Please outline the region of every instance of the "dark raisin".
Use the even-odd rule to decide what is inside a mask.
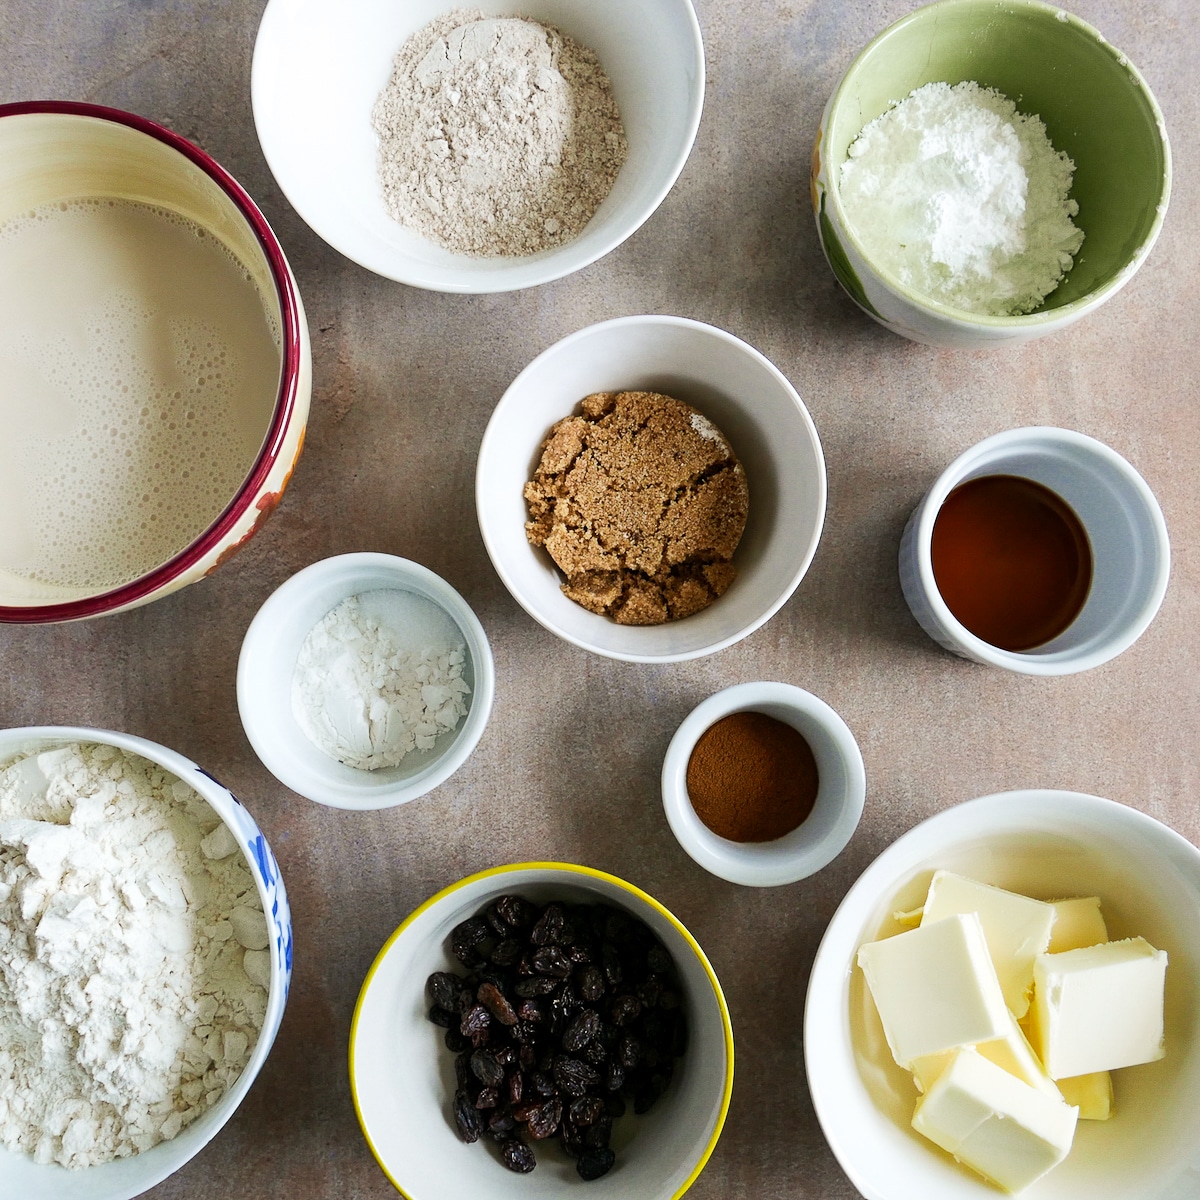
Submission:
[[[500,912],[497,905],[493,904],[488,907],[484,914],[484,918],[497,936],[504,938],[508,936],[510,931],[507,923]]]
[[[605,1076],[604,1087],[610,1093],[618,1093],[624,1085],[626,1080],[626,1069],[617,1061],[613,1061],[608,1064]]]
[[[469,1081],[475,1079],[470,1069],[470,1063],[471,1053],[465,1051],[458,1054],[455,1059],[455,1071],[457,1088],[463,1091],[467,1086]]]
[[[604,1064],[609,1056],[609,1052],[603,1043],[597,1040],[593,1040],[587,1044],[582,1053],[586,1061],[598,1067]]]
[[[465,1037],[458,1028],[451,1028],[446,1030],[443,1039],[447,1049],[456,1054],[460,1053],[472,1045],[469,1038]]]
[[[493,1055],[481,1049],[475,1051],[470,1058],[470,1065],[473,1075],[486,1087],[493,1088],[498,1086],[504,1079],[504,1071]]]
[[[520,1173],[528,1173],[535,1169],[536,1160],[533,1150],[524,1142],[517,1137],[504,1141],[501,1147],[501,1155],[503,1163],[508,1169]]]
[[[534,1092],[541,1097],[553,1096],[556,1092],[556,1086],[550,1077],[541,1072],[532,1072],[529,1082]]]
[[[613,1002],[610,1009],[610,1019],[614,1025],[625,1026],[633,1023],[641,1013],[642,1006],[637,997],[629,994],[624,994],[617,997]]]
[[[659,1004],[663,989],[661,981],[657,976],[651,975],[637,986],[637,995],[644,1007],[653,1008]]]
[[[536,1024],[545,1021],[545,1013],[543,1007],[537,999],[523,999],[517,1008],[517,1015],[520,1020]]]
[[[426,985],[427,993],[434,1006],[449,1010],[457,1009],[459,996],[462,986],[457,976],[447,972],[436,972],[430,975]]]
[[[487,1122],[488,1131],[494,1133],[510,1133],[516,1126],[516,1122],[511,1113],[498,1109],[492,1113]]]
[[[660,1008],[666,1011],[672,1011],[680,1009],[681,999],[679,993],[669,988],[664,988],[661,994],[658,1002]]]
[[[571,945],[567,953],[572,963],[577,965],[590,963],[593,961],[594,953],[592,948],[586,944],[576,943]]]
[[[536,1051],[534,1046],[531,1041],[530,1043],[521,1044],[518,1053],[518,1061],[520,1066],[523,1071],[528,1071],[532,1070],[536,1063]]]
[[[449,1028],[458,1026],[461,1016],[456,1012],[436,1004],[429,1009],[428,1018],[432,1023],[443,1028]]]
[[[470,1143],[477,1141],[484,1128],[483,1118],[475,1108],[467,1094],[460,1090],[455,1095],[453,1107],[455,1121],[459,1134],[463,1141]]]
[[[561,905],[551,903],[547,906],[535,924],[529,938],[533,944],[539,947],[558,944],[565,927],[565,915]]]
[[[577,1013],[565,1030],[562,1036],[562,1048],[570,1053],[579,1052],[590,1042],[597,1032],[600,1024],[600,1018],[593,1009],[584,1008]]]
[[[492,964],[502,967],[513,967],[519,962],[522,952],[520,944],[516,939],[507,938],[494,945],[489,957]]]
[[[524,1075],[519,1071],[513,1071],[507,1078],[508,1097],[510,1104],[515,1105],[521,1102],[524,1092]]]
[[[488,1039],[492,1022],[491,1013],[482,1005],[477,1003],[469,1008],[462,1018],[460,1026],[460,1033],[469,1039],[477,1047],[484,1045]]]
[[[544,976],[551,976],[557,979],[566,979],[571,973],[572,965],[566,954],[556,945],[546,945],[537,950],[532,959],[532,964],[537,974]]]
[[[617,987],[623,981],[623,970],[617,949],[612,944],[606,944],[602,947],[601,958],[605,979],[610,987]]]
[[[475,1109],[491,1109],[496,1107],[499,1103],[500,1098],[498,1089],[494,1087],[484,1087],[478,1093],[475,1100]]]
[[[569,1110],[571,1122],[578,1128],[585,1128],[592,1125],[603,1114],[607,1112],[605,1102],[596,1096],[588,1095],[571,1100]]]
[[[554,1081],[562,1092],[571,1097],[578,1097],[599,1083],[601,1075],[592,1067],[583,1061],[563,1055],[559,1055],[554,1058],[553,1071]]]
[[[586,1181],[597,1179],[606,1174],[612,1167],[615,1161],[615,1153],[606,1147],[595,1149],[588,1149],[577,1158],[576,1169],[581,1178]]]
[[[560,980],[549,976],[535,976],[533,977],[519,980],[514,987],[517,996],[523,998],[532,998],[545,996],[556,990],[560,984]]]
[[[509,1026],[516,1024],[518,1017],[511,1004],[499,988],[494,983],[484,982],[478,989],[477,998],[498,1021]]]
[[[596,1120],[582,1132],[581,1139],[585,1147],[589,1149],[597,1149],[603,1147],[607,1147],[611,1138],[612,1119],[605,1111],[600,1114]]]
[[[650,947],[647,956],[647,963],[651,971],[657,974],[666,974],[672,971],[673,965],[670,955],[660,944],[656,943]]]
[[[490,927],[486,921],[480,918],[472,917],[462,922],[451,931],[451,949],[456,958],[469,968],[474,968],[483,961],[476,948],[491,932]]]
[[[513,929],[519,929],[532,924],[536,916],[536,908],[521,896],[502,896],[493,906],[508,926]]]
[[[599,968],[594,965],[587,965],[578,973],[577,984],[579,992],[585,1001],[594,1002],[603,996],[605,989],[605,983],[603,974]]]
[[[617,1058],[621,1065],[628,1070],[634,1068],[640,1063],[643,1056],[643,1046],[637,1038],[632,1036],[624,1036],[617,1047]]]

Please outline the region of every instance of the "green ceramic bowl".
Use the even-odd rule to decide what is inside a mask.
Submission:
[[[867,312],[895,332],[918,341],[949,347],[982,348],[1004,341],[1023,341],[1061,329],[1102,304],[1129,280],[1147,256],[1161,227],[1170,194],[1171,155],[1160,109],[1140,73],[1098,31],[1064,10],[1032,0],[944,0],[913,12],[881,33],[851,65],[827,103],[812,156],[812,196],[822,245],[833,270],[851,297]],[[843,211],[837,183],[848,148],[864,126],[915,89],[937,80],[954,84],[969,79],[1013,98],[1020,111],[1040,115],[1055,148],[1066,152],[1076,164],[1072,195],[1080,205],[1075,221],[1086,236],[1073,268],[1037,311],[1024,316],[996,317],[968,313],[918,293],[872,263]]]

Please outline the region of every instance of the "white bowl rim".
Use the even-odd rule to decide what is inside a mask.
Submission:
[[[348,1068],[352,1100],[363,1137],[384,1174],[406,1200],[412,1199],[391,1172],[368,1134],[366,1120],[360,1107],[355,1072],[355,1048],[360,1015],[373,978],[394,945],[409,926],[423,914],[463,888],[480,881],[529,870],[552,871],[599,880],[633,896],[663,917],[683,938],[701,965],[708,979],[720,1012],[723,1030],[726,1071],[718,1114],[709,1140],[689,1175],[671,1198],[677,1200],[687,1192],[702,1172],[719,1140],[731,1102],[734,1074],[734,1046],[731,1016],[721,985],[707,956],[687,927],[663,904],[637,886],[613,874],[580,864],[555,861],[528,861],[495,866],[469,875],[440,890],[417,907],[391,933],[368,969],[354,1008],[348,1045]]]
[[[1015,804],[1065,803],[1081,815],[1103,811],[1131,825],[1149,830],[1200,869],[1200,850],[1175,830],[1138,809],[1109,799],[1070,790],[1032,788],[993,793],[956,804],[920,821],[884,849],[867,867],[843,897],[818,945],[806,992],[803,1037],[807,1086],[823,1135],[845,1173],[866,1200],[893,1200],[887,1195],[872,1188],[857,1169],[857,1157],[830,1118],[837,1105],[827,1092],[823,1071],[836,1067],[829,1059],[837,1052],[827,1027],[818,1028],[818,1023],[833,1017],[849,1039],[849,1013],[829,1011],[832,1004],[840,1007],[842,989],[852,969],[859,930],[878,905],[881,889],[895,878],[893,862],[907,858],[910,845],[945,827],[967,831],[977,814],[1013,815]],[[853,932],[855,945],[844,959],[840,955],[840,945]]]
[[[311,222],[308,205],[296,196],[277,170],[278,159],[263,136],[258,112],[264,87],[257,33],[251,67],[251,93],[252,113],[260,147],[277,184],[291,205],[315,233],[346,258],[368,271],[412,287],[455,294],[496,294],[539,286],[575,273],[602,258],[631,237],[657,210],[678,179],[693,148],[702,115],[706,78],[705,58],[701,28],[691,0],[669,0],[678,6],[690,33],[692,80],[689,90],[686,134],[659,188],[638,211],[633,224],[603,240],[593,252],[574,258],[569,254],[574,242],[567,242],[547,254],[545,269],[520,282],[505,282],[504,272],[492,272],[487,283],[432,278],[422,270],[388,269],[366,261],[345,249],[338,239]],[[280,9],[292,0],[268,0],[257,29],[260,34],[273,8]],[[514,263],[524,265],[529,259],[517,258]],[[470,256],[462,255],[464,261],[470,262]]]
[[[788,683],[763,681],[732,685],[710,696],[690,712],[673,735],[664,758],[661,776],[662,800],[666,817],[679,844],[699,866],[720,878],[745,886],[769,887],[793,883],[819,872],[839,855],[855,832],[863,811],[866,789],[865,766],[855,737],[839,713],[812,693]],[[687,764],[698,739],[718,719],[739,711],[757,711],[762,704],[788,707],[814,720],[832,737],[844,761],[848,777],[844,794],[838,801],[838,819],[818,841],[797,848],[785,861],[731,861],[721,853],[723,844],[753,853],[754,844],[731,843],[704,828],[692,812],[686,789]]]
[[[698,320],[662,314],[643,314],[614,318],[589,325],[548,346],[521,371],[502,395],[485,429],[478,454],[475,481],[475,497],[479,527],[489,558],[509,593],[533,619],[560,638],[591,653],[625,662],[652,663],[680,662],[707,656],[739,642],[770,620],[791,597],[813,562],[823,532],[828,500],[828,478],[822,444],[814,421],[798,392],[779,368],[757,349],[730,332]],[[520,387],[546,357],[603,330],[640,325],[660,325],[688,329],[721,340],[749,356],[775,379],[792,402],[812,445],[817,469],[818,513],[813,530],[795,571],[780,595],[757,618],[725,637],[695,650],[662,654],[638,654],[599,647],[554,625],[531,605],[495,551],[491,530],[492,512],[483,499],[481,484],[488,452],[504,420],[504,409],[513,404]]]
[[[0,761],[4,758],[3,743],[16,740],[35,741],[47,740],[63,743],[96,743],[114,746],[154,762],[198,793],[228,830],[229,824],[217,810],[209,793],[214,789],[231,797],[244,808],[232,791],[187,756],[164,745],[138,735],[96,727],[63,725],[13,727],[0,730]],[[228,1112],[207,1134],[202,1142],[180,1163],[153,1171],[135,1185],[137,1190],[126,1193],[126,1200],[131,1200],[178,1172],[220,1134],[239,1107],[259,1074],[272,1048],[286,1004],[288,990],[276,955],[272,953],[270,957],[270,977],[266,1011],[250,1059],[235,1083],[214,1107],[220,1107],[230,1100]],[[263,892],[258,869],[248,859],[239,842],[238,848],[254,880],[269,929],[272,915],[265,910],[267,898]],[[281,875],[276,882],[285,898],[286,890]],[[262,1036],[274,1022],[276,1029],[269,1037]],[[287,921],[291,925],[290,904]],[[249,814],[256,828],[258,822]]]
[[[1052,309],[1040,308],[1031,313],[1006,316],[972,313],[912,289],[891,272],[876,264],[872,256],[867,252],[841,204],[840,183],[832,169],[828,173],[828,190],[847,237],[885,286],[919,310],[966,330],[985,328],[1005,330],[1036,328],[1091,311],[1114,293],[1120,290],[1140,267],[1153,248],[1161,231],[1172,192],[1173,162],[1163,114],[1148,83],[1135,65],[1094,26],[1056,4],[1052,5],[1040,0],[1004,0],[1004,7],[1044,12],[1088,35],[1127,70],[1146,99],[1159,131],[1164,156],[1162,186],[1154,221],[1128,263],[1102,286],[1068,303]],[[876,46],[900,27],[922,18],[928,10],[946,7],[979,4],[981,0],[937,0],[911,11],[882,29],[855,57],[840,78],[830,98],[828,112],[832,114],[850,74],[857,69]]]
[[[237,669],[237,702],[243,728],[257,756],[277,780],[306,799],[330,807],[353,811],[373,811],[411,802],[442,784],[464,764],[478,745],[490,718],[495,692],[494,661],[486,632],[470,605],[452,585],[434,571],[410,559],[379,552],[354,552],[322,558],[290,576],[269,595],[253,618],[243,638]],[[259,645],[279,609],[319,581],[343,572],[348,577],[366,569],[392,572],[399,590],[406,590],[406,581],[417,580],[438,594],[436,602],[458,626],[471,656],[474,681],[471,707],[456,738],[416,781],[369,787],[371,772],[364,772],[362,797],[346,791],[296,786],[303,781],[292,771],[290,758],[264,732],[250,702],[251,680]]]
[[[1123,456],[1103,442],[1076,431],[1050,426],[1029,426],[997,433],[968,448],[942,471],[921,502],[921,512],[914,534],[919,580],[926,600],[939,622],[970,655],[987,664],[1027,675],[1046,677],[1073,674],[1102,665],[1128,649],[1146,631],[1161,607],[1169,583],[1171,559],[1169,537],[1161,507],[1145,479]],[[933,528],[945,500],[974,460],[1009,446],[1033,439],[1083,450],[1105,462],[1138,497],[1154,530],[1153,548],[1158,558],[1151,591],[1137,618],[1126,629],[1089,653],[1069,649],[1043,654],[1007,651],[982,640],[959,622],[943,599],[934,578],[931,551]]]

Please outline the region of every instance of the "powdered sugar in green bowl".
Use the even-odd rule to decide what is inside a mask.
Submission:
[[[851,65],[828,101],[813,151],[812,196],[821,243],[835,275],[857,304],[891,330],[917,341],[946,347],[985,348],[1001,342],[1021,342],[1062,329],[1105,302],[1131,278],[1152,249],[1166,212],[1171,182],[1170,150],[1159,106],[1137,70],[1091,26],[1058,8],[1032,0],[942,0],[910,14],[880,34]],[[1072,219],[1084,237],[1064,277],[1036,308],[1016,315],[972,311],[947,291],[934,295],[923,278],[897,268],[896,260],[871,249],[872,231],[859,228],[842,184],[850,148],[866,126],[917,89],[932,83],[955,85],[967,82],[993,89],[1014,101],[1020,114],[1040,117],[1054,150],[1063,152],[1075,165],[1070,197],[1079,207]]]

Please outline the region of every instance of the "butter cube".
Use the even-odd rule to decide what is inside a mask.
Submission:
[[[958,1052],[951,1063],[918,1103],[912,1122],[914,1128],[964,1164],[1007,1191],[1016,1193],[1035,1182],[1065,1158],[1071,1147],[1077,1119],[1076,1109],[1026,1084],[969,1048]]]
[[[1108,941],[1107,928],[1100,910],[1100,901],[1098,897],[1081,897],[1050,902],[1056,913],[1056,919],[1052,928],[1048,953],[1060,953],[1073,949],[1089,947]]]
[[[1167,956],[1140,937],[1038,957],[1035,967],[1035,1018],[1030,1027],[1034,1045],[1050,1077],[1056,1080],[1150,1062],[1163,1057],[1163,1000]]]
[[[1066,1102],[1079,1108],[1079,1118],[1090,1120],[1108,1120],[1112,1116],[1114,1099],[1111,1075],[1108,1070],[1059,1080],[1057,1087]]]
[[[978,914],[1007,1006],[1018,1019],[1027,1013],[1035,958],[1047,950],[1056,913],[1052,905],[941,870],[933,875],[924,909],[922,924],[931,923],[956,914],[973,912]]]
[[[994,1041],[1008,1035],[1010,1020],[977,915],[961,914],[860,947],[858,957],[895,1061],[906,1069],[913,1060],[961,1046]]]
[[[979,1054],[1030,1086],[1056,1099],[1062,1099],[1060,1091],[1045,1072],[1039,1059],[1015,1019],[1009,1014],[1009,1030],[1004,1038],[979,1044],[973,1047]],[[950,1063],[957,1052],[952,1050],[938,1055],[924,1057],[913,1061],[910,1067],[919,1090],[926,1093],[940,1074]]]

